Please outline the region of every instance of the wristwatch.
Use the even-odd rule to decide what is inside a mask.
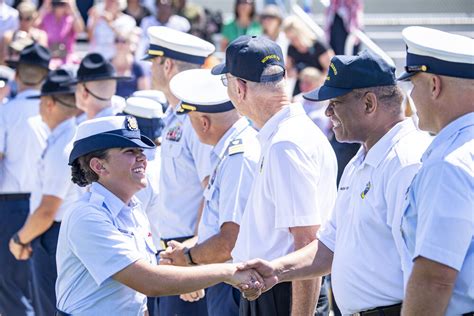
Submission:
[[[196,265],[198,264],[193,261],[190,251],[192,249],[190,248],[185,247],[184,252],[184,254],[186,261],[187,264],[193,266],[191,265]]]
[[[25,243],[27,244],[21,242],[19,238],[18,233],[15,233],[12,237],[12,239],[14,243],[19,245],[23,247],[25,247],[29,246],[29,243]]]

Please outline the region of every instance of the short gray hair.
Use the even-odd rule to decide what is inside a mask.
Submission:
[[[266,82],[249,82],[250,87],[255,89],[270,90],[277,90],[284,89],[286,84],[286,80],[285,80],[284,76],[278,80],[274,81]],[[265,71],[262,72],[262,76],[268,76],[277,75],[279,74],[283,71],[285,71],[285,69],[279,65],[273,65],[263,70]]]

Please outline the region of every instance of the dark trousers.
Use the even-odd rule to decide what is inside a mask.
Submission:
[[[207,289],[206,293],[207,307],[209,316],[238,316],[239,314],[240,297],[241,295],[239,290],[235,288],[230,285],[224,283],[220,283]]]
[[[271,289],[261,295],[258,299],[251,301],[241,297],[239,312],[240,316],[286,316],[291,314],[292,286],[292,282],[284,282],[276,285]]]
[[[315,316],[329,316],[330,309],[329,306],[329,281],[327,277],[323,277],[319,296],[317,305],[316,306]]]
[[[336,55],[345,55],[345,44],[348,34],[347,30],[345,28],[342,18],[336,14],[334,18],[333,23],[330,28],[330,46],[334,51]],[[360,44],[355,45],[352,53],[356,55],[360,48]]]
[[[159,298],[159,315],[162,316],[207,316],[207,302],[204,298],[196,302],[188,302],[181,300],[179,296],[165,296]]]
[[[16,260],[9,250],[9,240],[24,224],[29,212],[29,198],[27,197],[20,199],[6,200],[0,195],[0,314],[3,316],[11,316],[34,315],[32,300],[31,280],[30,261],[20,261]]]
[[[33,301],[36,313],[36,315],[45,316],[54,315],[56,308],[55,283],[57,278],[56,255],[57,244],[60,227],[60,223],[54,222],[52,226],[44,233],[35,239],[32,243],[33,251],[33,255],[31,259],[33,283],[34,301]]]

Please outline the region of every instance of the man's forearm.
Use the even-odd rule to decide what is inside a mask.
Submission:
[[[455,270],[425,258],[419,257],[415,261],[412,273],[409,279],[402,311],[402,315],[408,316],[409,315],[445,315],[447,307],[449,303],[457,274]]]
[[[239,231],[239,225],[232,222],[225,222],[221,228],[220,232],[206,240],[200,244],[198,244],[190,250],[193,261],[200,264],[218,263],[225,262],[231,259],[231,252],[234,247]]]
[[[315,307],[317,303],[319,295],[321,282],[321,277],[317,277],[309,280],[295,281],[292,282],[292,295],[291,316],[299,316],[314,315]]]
[[[309,279],[329,274],[331,269],[333,255],[332,251],[318,240],[314,240],[309,244],[301,249],[273,261],[273,264],[277,271],[277,275],[279,282]]]

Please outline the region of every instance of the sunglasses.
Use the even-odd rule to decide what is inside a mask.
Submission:
[[[116,38],[115,40],[115,44],[122,44],[127,43],[127,40],[122,38]]]
[[[33,20],[33,17],[31,16],[21,16],[20,14],[19,19],[25,21],[29,21]]]

